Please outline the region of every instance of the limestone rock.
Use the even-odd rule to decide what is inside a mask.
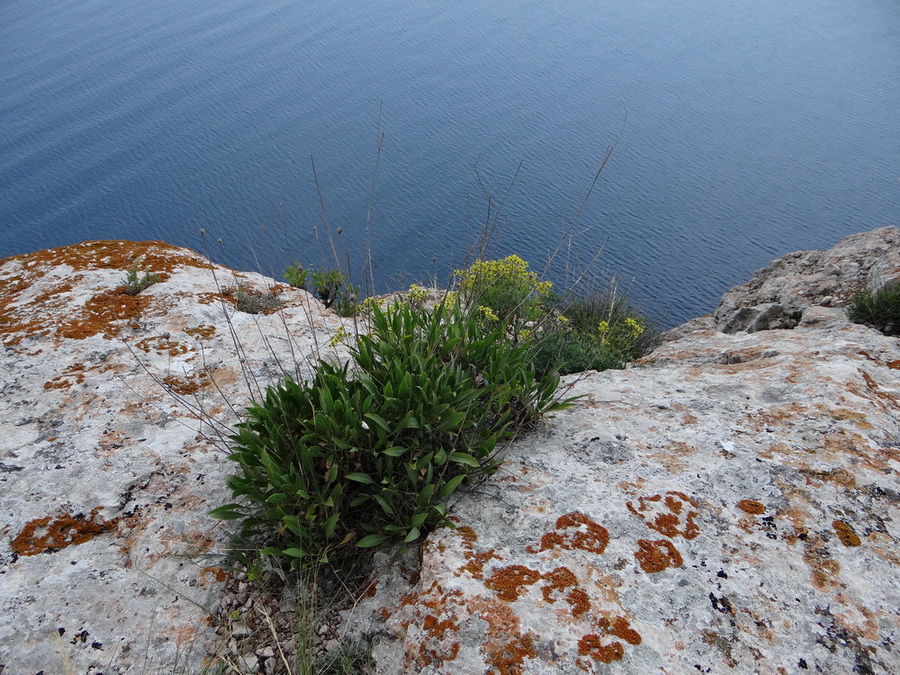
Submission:
[[[802,321],[803,314],[809,306],[844,306],[855,293],[868,288],[872,292],[900,284],[900,230],[895,227],[887,227],[849,236],[827,251],[804,251],[791,253],[774,261],[768,266],[754,273],[748,283],[734,288],[724,295],[715,312],[715,319],[718,329],[726,333],[747,332],[782,328],[792,328]]]
[[[221,593],[230,529],[208,517],[208,510],[232,500],[223,478],[234,470],[221,444],[209,440],[225,433],[256,387],[274,380],[315,351],[315,343],[323,349],[341,321],[304,292],[275,284],[274,290],[286,307],[281,314],[253,315],[235,311],[233,288],[265,290],[274,287],[271,280],[214,266],[194,252],[157,242],[90,242],[0,261],[0,600],[0,670],[7,673],[170,672],[174,663],[197,673],[215,635],[206,621]],[[160,282],[133,297],[117,290],[133,260],[143,255],[143,269],[160,274]],[[240,338],[242,360],[236,356],[231,330]]]
[[[401,574],[396,564],[377,577],[376,595],[356,606],[347,621],[349,635],[374,638],[377,673],[619,673],[900,672],[900,482],[900,341],[847,321],[840,309],[820,308],[793,330],[723,334],[701,319],[629,369],[566,377],[562,393],[583,399],[507,449],[502,470],[452,505],[455,528],[434,531],[422,545],[419,577]]]

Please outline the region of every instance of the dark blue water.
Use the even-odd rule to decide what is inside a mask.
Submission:
[[[197,229],[205,228],[214,259],[237,267],[281,268],[292,260],[320,262],[322,225],[309,159],[314,157],[329,220],[358,271],[380,120],[384,134],[370,224],[375,275],[380,286],[446,274],[464,253],[467,229],[478,230],[487,204],[473,168],[498,202],[520,162],[524,162],[500,218],[507,226],[497,254],[515,250],[536,264],[545,260],[577,210],[607,146],[619,142],[566,248],[570,271],[603,246],[601,269],[622,279],[636,303],[669,325],[712,309],[720,294],[780,253],[830,245],[848,233],[900,222],[900,5],[894,0],[568,0],[457,0],[445,3],[417,0],[4,0],[0,5],[0,257],[95,238],[163,239],[203,250]]]

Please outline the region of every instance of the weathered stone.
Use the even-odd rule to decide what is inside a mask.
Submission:
[[[725,294],[715,312],[717,328],[726,333],[746,332],[782,328],[794,328],[801,320],[802,315],[809,306],[845,306],[855,293],[865,289],[876,291],[900,283],[900,230],[895,227],[887,227],[849,236],[827,251],[805,251],[790,253],[774,261],[768,266],[754,273],[747,284],[735,287]]]
[[[584,398],[508,449],[500,472],[452,505],[456,528],[436,530],[423,545],[419,580],[410,583],[396,565],[377,578],[377,594],[358,605],[347,622],[351,637],[373,636],[377,673],[394,673],[771,672],[897,672],[900,668],[900,526],[900,421],[900,341],[847,321],[842,310],[821,308],[807,316],[797,329],[726,335],[700,320],[629,369],[566,377],[562,392]]]
[[[244,274],[210,264],[195,252],[156,242],[91,242],[7,259],[0,263],[0,498],[0,669],[8,673],[63,672],[66,659],[75,673],[95,667],[123,673],[133,666],[144,672],[167,672],[175,662],[196,673],[215,634],[206,621],[221,595],[230,529],[207,516],[209,510],[232,500],[223,478],[234,469],[221,444],[210,441],[227,430],[254,390],[279,378],[283,368],[307,370],[306,357],[325,345],[342,321],[308,295],[255,274]],[[286,305],[281,314],[251,315],[234,311],[233,297],[222,291],[238,285],[274,290]],[[144,256],[143,269],[160,274],[160,282],[133,297],[118,292],[127,268],[137,256]],[[243,362],[236,357],[232,328],[243,347]]]
[[[900,604],[897,470],[900,466],[900,342],[847,320],[841,306],[897,249],[897,229],[885,228],[844,240],[833,251],[790,254],[724,301],[717,316],[700,317],[671,332],[662,346],[629,369],[565,377],[562,392],[584,398],[508,448],[502,470],[452,505],[457,528],[437,530],[423,543],[420,565],[379,552],[375,561],[384,571],[334,635],[352,643],[372,638],[379,673],[784,672],[900,672]],[[239,408],[288,369],[305,376],[308,356],[325,347],[342,322],[305,293],[210,264],[193,252],[159,243],[95,242],[0,261],[0,607],[0,669],[10,673],[61,672],[67,660],[74,672],[169,672],[173,664],[198,672],[210,646],[225,638],[230,660],[267,673],[279,664],[268,645],[235,640],[235,624],[218,636],[206,620],[219,601],[244,624],[260,613],[293,615],[286,597],[260,598],[234,574],[226,597],[224,561],[230,530],[207,517],[208,509],[231,500],[223,478],[232,470],[216,434],[227,434]],[[285,308],[275,315],[237,313],[224,286],[274,287]],[[115,291],[129,265],[139,254],[162,281],[133,298]],[[759,331],[724,334],[715,327],[744,308]],[[290,636],[273,653],[296,654],[298,641]],[[796,322],[795,330],[761,330],[778,322]],[[243,348],[238,359],[232,333]]]

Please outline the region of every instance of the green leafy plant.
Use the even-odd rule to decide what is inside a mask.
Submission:
[[[446,500],[465,481],[493,472],[499,464],[494,451],[546,412],[564,407],[569,402],[556,400],[557,376],[534,374],[527,347],[507,340],[505,325],[490,329],[455,303],[430,309],[399,301],[385,309],[372,304],[369,333],[359,336],[351,351],[352,362],[339,367],[322,361],[310,383],[297,383],[289,378],[268,390],[264,401],[251,407],[237,429],[230,458],[240,466],[243,475],[228,477],[228,485],[239,501],[213,510],[213,517],[242,520],[242,539],[258,544],[262,554],[291,558],[297,562],[320,561],[355,546],[367,548],[392,539],[410,543],[446,519]]]
[[[304,268],[300,263],[296,263],[286,269],[282,275],[286,282],[293,287],[303,290],[308,290],[309,277],[310,275],[309,270]]]
[[[124,293],[133,296],[138,294],[147,288],[159,282],[159,278],[158,274],[147,272],[142,273],[143,255],[134,260],[132,264],[128,269],[121,288]]]
[[[624,298],[611,291],[606,294],[576,299],[561,309],[557,315],[544,322],[535,336],[530,336],[535,364],[537,372],[557,371],[563,374],[592,370],[618,369],[650,352],[659,342],[661,334],[647,319],[636,312]]]
[[[900,287],[872,293],[865,291],[857,294],[853,297],[847,309],[847,314],[851,321],[871,326],[889,335],[900,334]]]
[[[495,325],[501,322],[507,323],[515,336],[529,321],[537,320],[547,313],[547,303],[552,286],[550,282],[540,280],[537,274],[529,269],[528,263],[518,256],[511,255],[499,260],[478,260],[467,269],[455,271],[459,299],[465,307],[477,310],[482,320]]]
[[[359,286],[354,286],[348,282],[340,269],[322,269],[312,272],[311,279],[313,288],[326,308],[334,307],[335,311],[341,316],[354,316],[358,312],[360,291]]]

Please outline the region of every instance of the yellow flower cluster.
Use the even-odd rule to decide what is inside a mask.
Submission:
[[[338,328],[338,329],[328,343],[328,348],[335,348],[345,340],[350,335],[348,331],[342,326]]]
[[[644,331],[644,326],[639,322],[632,317],[627,317],[624,322],[627,329],[630,334],[633,338],[639,337]]]
[[[411,284],[406,296],[407,301],[413,304],[422,304],[427,298],[427,290],[423,287],[417,284]]]
[[[499,321],[499,318],[492,308],[485,306],[479,305],[477,308],[478,312],[481,314],[483,318],[492,321]]]
[[[528,263],[515,254],[499,260],[477,260],[468,270],[456,270],[454,274],[460,278],[459,286],[461,291],[468,292],[474,290],[477,285],[491,285],[501,280],[507,283],[531,287],[539,295],[546,295],[552,289],[552,283],[548,281],[539,281],[537,274],[528,270]]]

